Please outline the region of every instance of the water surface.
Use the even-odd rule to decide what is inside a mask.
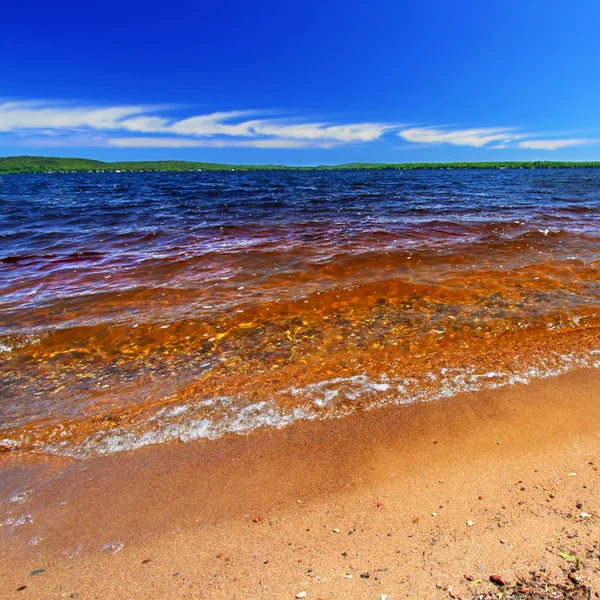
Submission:
[[[83,457],[177,439],[186,440],[285,424],[295,419],[326,418],[383,404],[407,403],[549,375],[599,361],[600,287],[598,277],[600,230],[600,170],[320,171],[4,175],[0,184],[0,446]]]

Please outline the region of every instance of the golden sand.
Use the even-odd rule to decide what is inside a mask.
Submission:
[[[489,579],[496,575],[509,584],[535,577],[573,587],[577,578],[594,592],[600,589],[599,563],[600,515],[600,434],[599,371],[584,370],[553,378],[416,405],[384,408],[327,421],[297,422],[281,430],[261,430],[246,436],[226,436],[218,440],[167,444],[85,461],[15,452],[0,456],[2,508],[0,594],[2,598],[246,598],[292,599],[304,591],[309,599],[472,597],[502,590]],[[578,571],[566,556],[575,556],[583,563]]]

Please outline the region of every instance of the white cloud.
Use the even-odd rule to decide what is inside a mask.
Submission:
[[[146,108],[139,106],[117,106],[100,108],[80,107],[56,104],[52,105],[39,102],[5,102],[0,104],[0,132],[7,132],[23,130],[71,130],[81,128],[86,128],[100,130],[122,129],[121,120],[145,112]]]
[[[420,127],[402,128],[397,124],[374,122],[351,123],[318,122],[308,119],[276,117],[266,111],[237,110],[188,115],[182,118],[171,106],[129,105],[97,106],[51,101],[8,101],[0,99],[0,133],[3,142],[15,145],[94,146],[164,148],[227,147],[276,148],[329,148],[341,145],[370,143],[381,138],[394,129],[399,137],[416,144],[446,144],[476,147],[551,150],[592,143],[596,140],[576,139],[542,139],[543,133],[524,134],[511,127],[480,127],[476,128]]]
[[[381,137],[392,126],[378,123],[348,123],[344,124],[305,122],[298,119],[260,118],[265,112],[245,110],[209,113],[179,118],[166,114],[166,107],[136,106],[122,106],[94,107],[44,101],[0,102],[0,131],[22,137],[37,136],[38,142],[45,137],[62,136],[65,142],[75,136],[89,135],[90,145],[106,144],[124,147],[235,147],[278,148],[330,147],[341,144],[370,142]],[[102,141],[93,132],[114,134],[115,131],[125,131],[138,135],[134,137],[120,137]],[[167,137],[152,137],[147,134],[161,134]]]
[[[524,149],[530,149],[553,150],[569,147],[589,144],[594,142],[596,140],[586,139],[579,139],[573,138],[571,139],[557,139],[535,140],[526,140],[518,143],[518,147]]]
[[[513,129],[505,128],[473,128],[467,129],[445,130],[428,127],[419,127],[406,129],[399,131],[397,135],[408,141],[416,143],[435,144],[442,143],[463,146],[481,147],[493,142],[497,142],[504,143],[516,140],[525,136],[514,133]]]
[[[463,146],[482,147],[486,146],[495,149],[508,149],[512,148],[527,149],[554,150],[574,146],[594,143],[596,140],[582,139],[523,139],[533,137],[540,134],[532,134],[516,133],[514,128],[475,128],[450,130],[431,127],[418,127],[400,130],[397,135],[410,142],[426,144],[449,144]]]
[[[169,121],[161,117],[153,116],[137,116],[135,117],[123,120],[119,122],[120,127],[133,132],[144,133],[158,133],[168,131]]]
[[[234,147],[286,149],[301,148],[330,148],[340,143],[333,142],[316,142],[309,140],[279,139],[194,139],[179,137],[120,137],[107,139],[108,145],[124,148],[192,148],[196,147],[213,148],[221,148]]]
[[[286,124],[275,120],[264,120],[249,123],[251,130],[257,134],[261,135],[278,136],[297,139],[320,140],[335,140],[343,142],[352,142],[356,141],[363,142],[372,141],[381,137],[390,126],[376,123],[365,123],[342,125],[334,125],[319,123]]]
[[[228,112],[217,112],[210,114],[191,117],[173,123],[169,128],[169,132],[182,135],[205,136],[225,135],[226,136],[250,136],[254,135],[250,128],[252,121],[245,121],[233,123],[231,121],[255,113],[251,111],[232,111]]]
[[[169,132],[183,135],[202,136],[211,136],[220,135],[246,137],[267,137],[310,140],[333,140],[343,142],[365,142],[374,140],[382,136],[387,126],[374,123],[365,123],[338,125],[334,125],[326,123],[291,123],[276,119],[263,119],[232,122],[234,119],[248,115],[250,111],[236,111],[234,112],[222,112],[188,118],[174,123],[168,128]]]

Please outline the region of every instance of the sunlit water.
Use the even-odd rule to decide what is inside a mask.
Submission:
[[[3,176],[0,188],[0,448],[45,451],[83,457],[177,439],[211,438],[264,426],[279,427],[297,419],[326,418],[380,405],[414,402],[556,374],[576,367],[600,364],[600,287],[598,278],[600,230],[600,170],[559,170],[283,172],[56,174]]]

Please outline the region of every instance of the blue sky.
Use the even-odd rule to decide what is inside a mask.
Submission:
[[[34,0],[3,6],[0,58],[0,155],[26,154],[88,157],[109,160],[136,159],[182,159],[240,163],[331,164],[354,161],[390,162],[477,160],[600,160],[600,1],[588,0],[567,3],[550,0],[379,1],[225,2],[88,2]]]

